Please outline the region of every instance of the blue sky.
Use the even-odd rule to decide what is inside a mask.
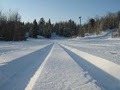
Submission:
[[[71,19],[78,23],[79,23],[79,16],[82,16],[82,23],[84,23],[91,17],[95,17],[96,15],[101,16],[102,16],[109,12],[116,12],[120,10],[120,0],[0,0],[0,8],[3,12],[7,12],[10,9],[14,11],[18,11],[23,19],[21,20],[26,22],[28,21],[32,22],[35,19],[39,20],[42,17],[44,17],[46,21],[50,18],[53,23],[61,21],[65,21]]]

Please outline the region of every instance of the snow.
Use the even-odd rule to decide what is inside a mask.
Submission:
[[[95,34],[86,36],[85,39],[107,39],[112,37],[112,34],[116,32],[118,30],[116,29],[111,29],[113,30],[108,30],[104,32],[102,32],[98,35]]]
[[[99,36],[96,38],[90,39],[86,38],[88,39],[84,38],[86,39],[81,38],[71,39],[63,41],[60,41],[58,42],[68,46],[75,48],[81,51],[83,51],[96,56],[104,58],[113,62],[120,65],[120,58],[119,60],[120,54],[120,38],[111,38],[111,33],[109,33],[113,31],[110,30],[106,32],[105,33],[105,34],[102,34],[100,37],[101,38],[98,38]],[[103,35],[103,39],[102,36],[102,35]],[[95,36],[90,36],[93,37]]]
[[[68,37],[59,36],[54,33],[53,33],[51,37],[52,40],[64,40],[67,39],[65,40],[70,39],[72,38]]]
[[[28,83],[30,79],[34,74],[35,72],[39,67],[42,63],[47,54],[48,54],[51,47],[51,46],[52,45],[48,46],[32,53],[25,56],[19,58],[7,63],[7,64],[0,66],[0,76],[2,76],[5,78],[0,78],[0,89],[3,90],[23,90],[26,86]],[[42,54],[43,52],[44,54],[44,55]],[[36,58],[37,57],[39,58]]]
[[[54,34],[53,34],[51,39],[46,39],[41,37],[40,35],[38,39],[34,39],[30,38],[27,41],[11,42],[0,41],[0,90],[120,90],[120,58],[119,60],[120,54],[120,38],[111,38],[111,36],[114,31],[112,30],[108,30],[107,32],[103,32],[103,33],[97,36],[87,36],[83,38],[68,38],[60,37]]]
[[[52,52],[51,53],[51,54],[47,60],[41,73],[41,74],[32,90],[78,90],[82,89],[86,90],[90,89],[88,90],[100,90],[100,88],[95,84],[95,80],[92,79],[92,77],[90,77],[88,73],[84,72],[82,68],[78,66],[75,62],[61,47],[56,44],[55,45]]]
[[[32,90],[32,89],[34,86],[36,82],[39,77],[39,76],[41,73],[43,69],[45,64],[47,61],[47,60],[51,54],[53,47],[52,48],[49,53],[45,58],[44,62],[43,63],[40,67],[36,72],[34,76],[33,76],[29,82],[29,83],[25,89],[26,90]]]
[[[83,66],[83,68],[89,72],[93,77],[94,78],[97,80],[99,85],[107,89],[108,90],[112,89],[113,90],[119,90],[120,88],[120,66],[114,63],[99,57],[86,53],[70,47],[62,45],[62,46],[66,48],[64,48],[74,59],[74,61],[75,59],[77,63],[81,65],[79,66]]]

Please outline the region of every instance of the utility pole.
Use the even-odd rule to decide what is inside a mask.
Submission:
[[[79,20],[80,18],[80,23],[79,34],[80,36],[84,37],[84,32],[82,28],[81,22],[81,18],[82,18],[80,15]]]

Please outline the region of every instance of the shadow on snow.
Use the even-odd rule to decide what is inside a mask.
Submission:
[[[3,90],[24,90],[29,82],[30,80],[38,69],[49,53],[53,45],[54,44],[51,44],[41,49],[27,55],[16,59],[12,61],[7,63],[4,65],[0,66],[0,89]]]
[[[86,71],[90,74],[88,75],[92,75],[90,76],[92,77],[97,81],[96,84],[101,87],[102,87],[107,90],[120,90],[120,80],[117,79],[106,72],[102,70],[96,66],[89,62],[85,60],[79,56],[67,49],[60,45],[75,61],[76,63]]]

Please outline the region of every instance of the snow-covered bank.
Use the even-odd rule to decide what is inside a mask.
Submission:
[[[97,35],[92,33],[90,35],[88,32],[88,36],[82,37],[84,38],[79,38],[79,37],[76,39],[89,39],[87,40],[94,39],[107,39],[112,38],[112,36],[116,31],[117,33],[117,29],[108,30],[110,29],[106,30],[105,32],[101,32],[101,33]]]
[[[96,79],[99,85],[103,87],[107,90],[119,90],[120,88],[120,71],[119,73],[120,69],[120,66],[116,64],[102,58],[95,56],[89,54],[78,50],[67,46],[61,45],[66,48],[64,48],[71,56],[72,57],[73,57],[76,62],[83,68],[88,71],[88,74],[89,72],[91,76]],[[72,53],[73,52],[75,53]]]

